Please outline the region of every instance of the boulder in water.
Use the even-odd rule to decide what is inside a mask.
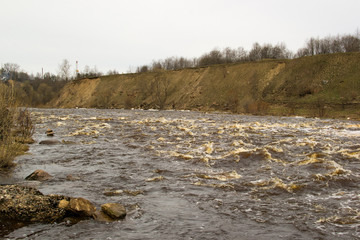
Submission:
[[[66,209],[71,212],[78,216],[83,217],[91,217],[93,218],[96,211],[96,207],[88,200],[83,198],[71,198],[68,205],[65,209]]]
[[[68,197],[57,195],[44,195],[35,188],[21,186],[15,185],[4,185],[0,187],[0,219],[5,220],[10,220],[22,222],[28,222],[32,223],[37,222],[54,222],[61,221],[66,214],[66,210],[61,208],[57,207],[59,203],[62,199],[69,199]]]
[[[96,211],[96,207],[89,201],[83,198],[76,198],[60,195],[44,195],[35,188],[16,185],[0,185],[0,222],[4,222],[11,221],[15,223],[33,223],[40,222],[44,223],[63,222],[71,222],[71,224],[76,223],[84,219],[93,218],[99,221],[104,221],[109,222],[124,218],[126,215],[125,207],[117,203],[108,203],[101,206],[102,211]]]
[[[44,181],[46,181],[52,178],[52,176],[48,173],[43,170],[37,169],[39,170],[36,170],[24,179],[27,180]]]
[[[110,218],[115,219],[121,219],[125,218],[126,214],[126,210],[124,206],[118,203],[107,203],[102,205],[101,204],[101,208],[102,212],[109,216]]]
[[[44,141],[40,141],[39,144],[48,145],[54,145],[62,143],[61,142],[57,140],[42,140]]]
[[[47,129],[46,134],[48,136],[54,136],[54,134],[53,130],[49,129]]]

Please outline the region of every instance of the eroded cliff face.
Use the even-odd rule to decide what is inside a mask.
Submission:
[[[95,79],[84,79],[80,81],[78,81],[74,84],[75,82],[67,84],[63,89],[61,92],[61,94],[57,100],[53,103],[55,106],[68,108],[79,106],[83,107],[90,106],[86,104],[90,101],[90,100],[94,93],[96,89],[96,88],[100,82],[99,78]]]
[[[73,81],[65,86],[57,100],[52,103],[52,107],[61,107],[70,108],[74,107],[115,108],[139,108],[176,109],[229,111],[239,113],[289,115],[327,116],[326,114],[336,117],[350,115],[354,117],[359,116],[356,110],[360,101],[360,54],[355,52],[350,54],[340,54],[320,55],[290,60],[270,60],[223,65],[218,65],[202,68],[152,72],[146,73],[105,76],[95,79],[85,79]]]

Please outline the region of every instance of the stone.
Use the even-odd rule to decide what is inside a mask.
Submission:
[[[42,181],[46,181],[52,178],[52,176],[48,173],[43,170],[39,170],[41,169],[37,170],[36,170],[25,178],[25,180],[29,180]]]
[[[101,211],[96,211],[94,217],[96,221],[103,222],[112,222],[116,221],[116,220],[112,218],[103,212]]]
[[[71,175],[67,175],[66,178],[67,181],[77,181],[81,179],[80,177]]]
[[[126,214],[126,210],[124,206],[118,203],[108,203],[101,205],[101,211],[113,219],[121,219],[125,218]]]
[[[64,199],[60,201],[58,205],[59,208],[66,209],[69,205],[69,201],[68,201]]]
[[[70,225],[74,224],[84,219],[92,218],[96,218],[96,207],[89,201],[83,198],[73,198],[61,195],[44,195],[35,188],[25,186],[13,185],[0,185],[0,223],[11,222],[15,224],[26,223],[37,223],[39,222],[44,223],[65,222],[65,224]],[[102,221],[111,221],[111,218],[102,214]]]
[[[46,134],[48,136],[54,136],[54,134],[53,130],[49,129],[47,129]]]
[[[66,209],[77,215],[81,217],[94,217],[95,211],[96,213],[96,208],[89,200],[82,198],[71,198],[69,204]]]
[[[36,189],[29,187],[14,185],[4,185],[0,187],[0,219],[17,221],[22,222],[39,222],[50,223],[60,221],[63,219],[66,214],[66,210],[61,208],[56,207],[62,199],[66,199],[66,196],[54,195],[44,195]]]
[[[61,142],[57,140],[42,140],[44,141],[40,141],[39,144],[48,145],[54,145],[62,143]]]

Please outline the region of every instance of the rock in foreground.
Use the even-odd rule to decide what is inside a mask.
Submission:
[[[44,195],[40,192],[34,188],[14,185],[7,185],[3,186],[0,186],[0,218],[23,222],[55,222],[60,221],[64,218],[67,213],[65,209],[59,208],[58,205],[61,200],[66,199],[70,200],[68,197],[56,195]]]
[[[34,188],[24,186],[12,185],[4,185],[0,187],[0,219],[5,219],[23,222],[28,222],[32,223],[37,222],[45,222],[49,223],[62,221],[65,217],[69,217],[82,219],[87,218],[93,218],[96,208],[90,201],[82,198],[75,198],[59,195],[43,195],[41,192]]]
[[[76,198],[60,195],[44,195],[35,188],[16,185],[0,185],[0,221],[10,221],[28,223],[33,223],[38,222],[47,223],[60,222],[67,218],[70,218],[77,222],[83,219],[95,218],[99,221],[106,221],[110,222],[116,220],[124,218],[126,215],[126,211],[123,205],[116,203],[108,203],[101,206],[101,212],[97,211],[95,206],[89,201],[83,198]]]

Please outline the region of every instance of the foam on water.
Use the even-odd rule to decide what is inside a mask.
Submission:
[[[45,130],[51,128],[55,133],[54,138],[63,143],[52,146],[35,144],[30,147],[30,154],[19,157],[11,181],[20,182],[35,169],[43,169],[54,176],[53,180],[37,185],[44,194],[60,194],[87,198],[98,207],[105,202],[122,202],[129,212],[126,220],[109,224],[86,221],[67,227],[62,224],[47,225],[37,224],[20,228],[9,234],[7,238],[20,238],[25,235],[32,239],[44,239],[54,236],[64,239],[72,238],[85,239],[115,239],[121,237],[127,239],[268,239],[354,239],[359,238],[360,207],[360,146],[359,123],[350,121],[311,119],[305,118],[263,117],[220,114],[211,114],[182,111],[100,110],[92,109],[33,109],[33,117],[37,125],[34,137],[37,142],[46,139]]]

